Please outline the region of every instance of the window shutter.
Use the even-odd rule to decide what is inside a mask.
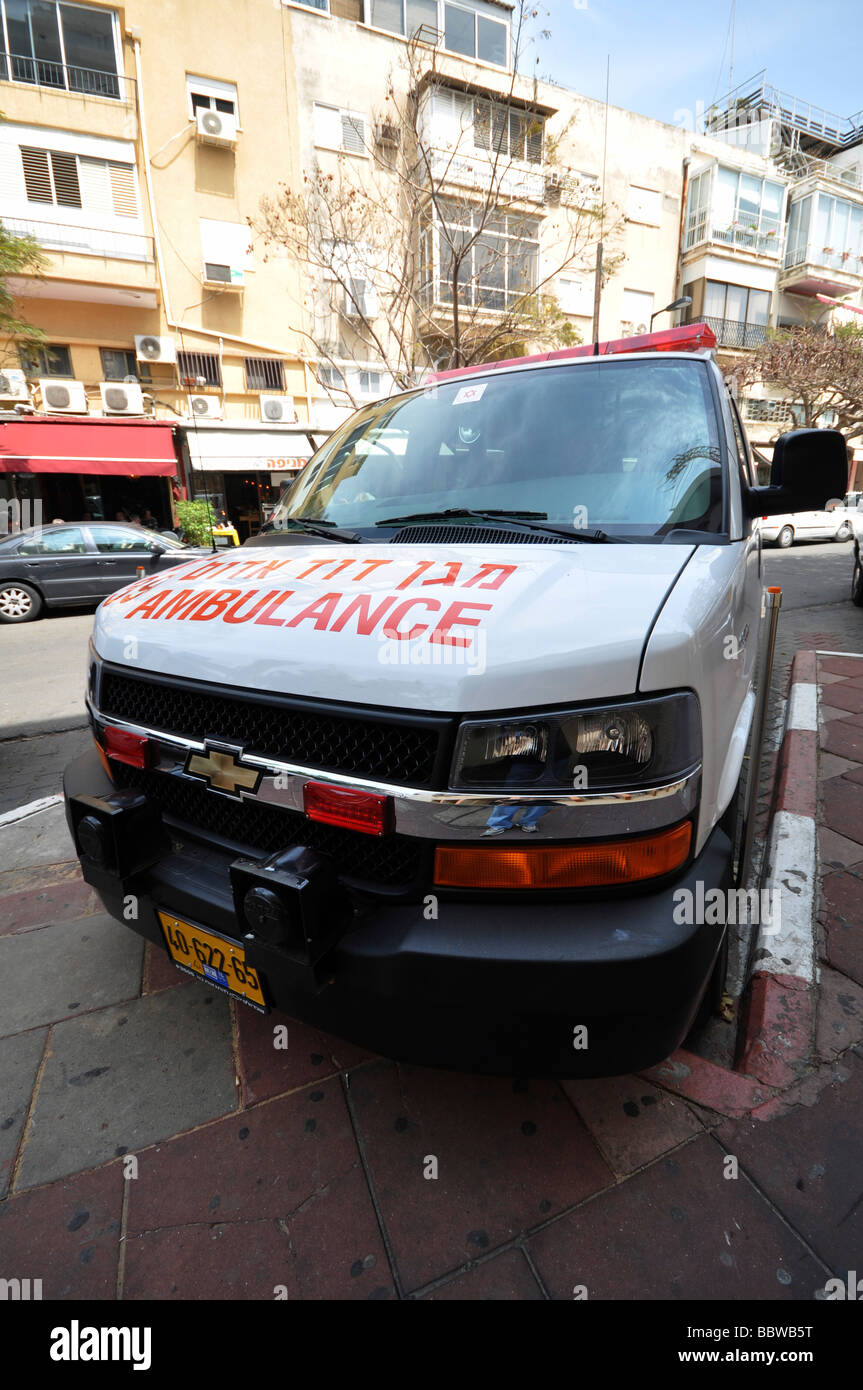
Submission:
[[[331,148],[339,148],[342,142],[342,135],[340,115],[338,109],[315,103],[314,108],[314,130],[315,144]]]
[[[345,151],[355,153],[365,153],[365,139],[364,122],[362,118],[342,114],[341,120],[342,132],[342,147]]]
[[[54,182],[56,202],[60,205],[81,208],[82,202],[78,174],[76,156],[65,152],[51,151],[51,160]]]
[[[47,151],[28,147],[20,147],[27,197],[28,201],[47,203],[53,203],[53,193],[49,171]]]
[[[79,174],[84,205],[90,212],[111,215],[113,209],[107,161],[101,159],[83,157],[79,158]]]
[[[133,165],[110,161],[108,165],[114,213],[118,216],[138,218],[138,204]]]
[[[542,163],[543,127],[543,121],[535,116],[530,122],[528,126],[526,141],[526,158],[530,163]]]

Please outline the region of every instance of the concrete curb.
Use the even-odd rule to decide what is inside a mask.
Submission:
[[[812,1057],[815,1016],[814,988],[816,977],[814,922],[817,882],[818,690],[816,652],[799,652],[793,661],[784,733],[777,764],[776,791],[767,845],[763,888],[772,903],[779,901],[781,923],[760,921],[752,959],[741,1039],[739,1071],[771,1087],[783,1087],[798,1079]]]
[[[4,742],[43,735],[49,735],[88,727],[88,720],[86,714],[57,716],[51,718],[32,721],[25,721],[15,724],[0,726],[0,745]]]

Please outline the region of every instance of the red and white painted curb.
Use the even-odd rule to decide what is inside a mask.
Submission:
[[[815,909],[817,886],[818,683],[815,651],[799,652],[793,662],[784,734],[777,762],[775,799],[766,852],[763,890],[779,893],[780,921],[760,922],[753,953],[739,1070],[769,1086],[783,1087],[800,1076],[811,1056],[814,1023],[814,988],[817,972],[815,946]]]

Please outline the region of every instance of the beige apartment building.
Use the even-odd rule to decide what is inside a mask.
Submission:
[[[179,460],[175,490],[209,494],[248,535],[319,440],[359,401],[375,399],[392,389],[391,362],[357,329],[357,301],[372,320],[384,310],[363,277],[360,246],[350,295],[253,230],[263,198],[303,184],[317,169],[360,181],[380,177],[401,137],[387,116],[414,90],[431,176],[464,212],[493,185],[489,132],[506,160],[498,262],[488,285],[474,265],[466,288],[491,320],[527,282],[552,296],[583,340],[592,332],[596,226],[568,261],[565,222],[575,207],[605,205],[606,256],[612,267],[601,301],[601,337],[639,332],[680,293],[694,299],[688,317],[708,316],[726,353],[746,353],[769,325],[831,310],[814,299],[814,286],[860,295],[860,179],[848,130],[815,150],[764,88],[745,109],[714,113],[708,134],[699,136],[513,73],[513,8],[499,0],[134,0],[127,4],[0,0],[0,217],[10,229],[34,236],[47,256],[44,274],[17,283],[21,313],[44,331],[47,345],[31,360],[0,363],[0,420],[32,409],[40,414],[174,421]],[[41,475],[31,461],[27,487],[66,517],[85,510],[107,516],[145,504],[170,521],[171,490],[118,459],[115,475]],[[439,200],[424,223],[422,333],[450,314]],[[748,406],[751,423],[770,436],[783,405]],[[15,488],[15,449],[5,471]],[[395,181],[390,215],[400,215]]]

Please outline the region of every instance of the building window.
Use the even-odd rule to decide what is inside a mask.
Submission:
[[[719,347],[753,348],[761,345],[766,339],[770,313],[770,295],[768,291],[707,280],[705,284],[705,291],[703,317],[716,334]]]
[[[60,151],[21,146],[20,150],[27,201],[83,209],[95,213],[138,219],[139,211],[134,165],[116,161],[93,158]]]
[[[220,387],[222,383],[218,355],[213,353],[206,353],[186,351],[178,351],[177,356],[178,373],[181,381],[187,387],[211,386]]]
[[[366,154],[365,122],[362,115],[339,108],[315,103],[313,112],[314,130],[314,138],[316,146],[357,154]]]
[[[631,327],[635,333],[644,333],[649,332],[651,316],[653,312],[654,302],[654,296],[652,292],[646,292],[630,289],[624,289],[623,293],[622,316],[622,323]]]
[[[370,25],[409,37],[416,34],[420,29],[424,30],[423,36],[433,42],[439,32],[438,23],[438,0],[370,0]]]
[[[431,242],[432,266],[433,294],[434,302],[449,304],[453,303],[453,288],[456,281],[459,301],[468,307],[501,310],[511,308],[532,291],[536,285],[539,249],[539,220],[517,214],[487,214],[481,209],[472,210],[458,204],[441,201],[439,205],[444,221],[434,224]]]
[[[347,390],[347,383],[344,373],[339,369],[329,364],[319,364],[317,371],[319,383],[329,390]]]
[[[21,366],[29,378],[57,377],[73,378],[70,348],[64,345],[49,345],[20,351]]]
[[[244,362],[246,390],[259,390],[280,393],[284,391],[284,363],[280,359],[257,357],[245,357]]]
[[[488,13],[481,13],[479,9],[465,8],[460,5],[443,3],[444,49],[466,57],[477,58],[500,67],[507,67],[508,25],[491,16],[493,7],[488,6]]]
[[[361,394],[368,395],[380,395],[382,390],[382,375],[380,371],[374,370],[361,370],[359,373],[359,389]]]
[[[482,99],[473,101],[473,138],[475,147],[489,151],[493,156],[502,155],[515,159],[539,164],[542,160],[544,120],[536,114]]]
[[[51,0],[0,0],[0,79],[62,89],[89,95],[119,98],[121,94],[121,69],[118,61],[117,18],[113,11]]]
[[[209,109],[228,114],[238,115],[237,89],[235,84],[186,74],[186,87],[189,113],[194,118],[199,110]]]
[[[863,261],[863,210],[860,206],[824,193],[799,200],[791,206],[785,265],[791,267],[807,261],[834,269],[844,269],[859,275]]]
[[[148,364],[137,360],[134,350],[123,350],[100,348],[100,353],[103,377],[104,381],[124,381],[129,379],[149,382],[151,378]]]
[[[296,3],[308,8],[312,8],[324,12],[328,12],[328,0],[292,0],[292,3]]]
[[[778,252],[782,232],[783,184],[721,166],[714,166],[691,180],[687,203],[685,249],[707,239],[760,252]]]

